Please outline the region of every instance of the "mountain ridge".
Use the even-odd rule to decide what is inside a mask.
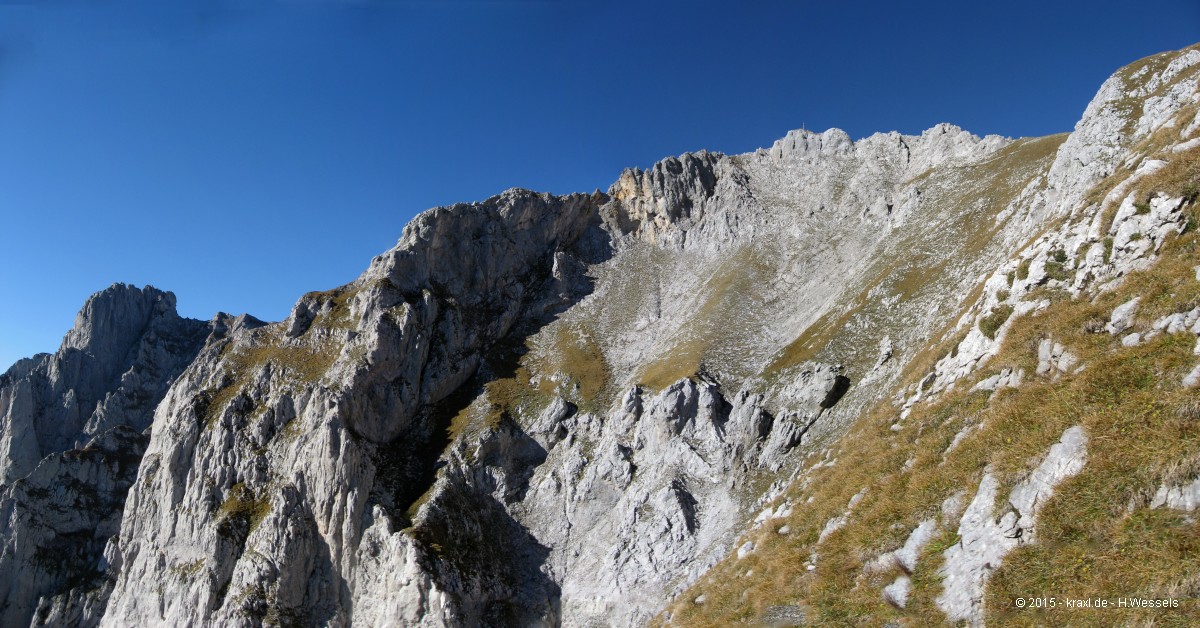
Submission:
[[[916,136],[878,133],[853,143],[843,131],[792,131],[769,148],[734,156],[698,151],[623,172],[606,193],[555,195],[512,189],[483,201],[427,210],[407,224],[396,247],[374,258],[359,279],[331,291],[303,295],[284,322],[266,324],[247,318],[184,322],[190,340],[137,398],[154,408],[153,430],[140,418],[108,429],[128,442],[95,445],[113,458],[108,525],[84,554],[104,557],[85,584],[61,588],[81,571],[68,564],[46,566],[43,586],[14,581],[0,587],[3,622],[102,624],[351,624],[470,625],[644,623],[715,566],[753,554],[741,540],[748,518],[805,476],[805,463],[881,403],[896,404],[901,420],[988,364],[1016,320],[1050,306],[1029,296],[1050,285],[1077,296],[1147,267],[1172,233],[1180,233],[1186,199],[1139,202],[1128,189],[1167,167],[1158,152],[1189,156],[1200,51],[1193,48],[1140,61],[1107,80],[1071,135],[1042,138],[980,138],[945,123]],[[14,364],[0,383],[5,443],[31,430],[18,421],[17,389],[37,361]],[[50,506],[17,494],[22,478],[0,487],[0,515],[21,531]],[[0,555],[16,573],[39,563],[9,536]],[[60,351],[122,342],[82,331],[69,334]],[[982,622],[975,588],[965,598],[946,612]],[[33,462],[8,448],[4,468],[23,478]],[[1012,369],[990,385],[1013,388],[1025,376]],[[1054,370],[1068,371],[1066,352],[1050,348]],[[1087,196],[1115,177],[1122,179],[1089,204]],[[173,314],[174,296],[154,291],[155,298]],[[50,457],[79,449],[64,440]]]

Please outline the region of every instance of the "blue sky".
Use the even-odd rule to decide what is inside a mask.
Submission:
[[[431,206],[485,198],[513,185],[561,193],[607,188],[625,166],[647,166],[664,156],[702,148],[734,153],[768,145],[790,129],[841,127],[856,137],[893,129],[912,134],[946,120],[979,134],[1040,135],[1069,130],[1101,82],[1117,67],[1148,54],[1200,42],[1200,4],[1193,0],[1071,3],[865,2],[665,2],[449,0],[444,2],[219,0],[206,2],[63,1],[17,3],[0,1],[0,370],[24,355],[55,350],[87,295],[119,281],[173,290],[184,315],[207,319],[219,310],[281,320],[300,294],[350,282],[376,254],[392,246],[412,215]]]

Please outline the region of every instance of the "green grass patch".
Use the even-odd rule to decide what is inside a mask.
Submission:
[[[981,332],[990,339],[994,339],[996,334],[1000,328],[1008,319],[1012,314],[1014,310],[1013,306],[1007,304],[1003,304],[998,306],[987,316],[979,320],[979,327]]]
[[[1016,278],[1023,281],[1028,278],[1030,268],[1032,261],[1031,259],[1024,259],[1019,264],[1016,270]]]
[[[1063,282],[1068,282],[1072,279],[1074,272],[1064,267],[1064,263],[1054,260],[1047,260],[1044,265],[1044,269],[1047,277],[1053,280]]]
[[[243,483],[239,482],[233,485],[229,490],[225,499],[217,509],[216,518],[218,522],[237,518],[244,519],[248,525],[249,531],[253,532],[269,513],[271,509],[271,505],[269,497],[257,495]]]

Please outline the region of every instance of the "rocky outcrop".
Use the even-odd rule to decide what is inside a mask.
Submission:
[[[628,171],[608,194],[556,197],[514,190],[484,202],[432,210],[413,220],[396,248],[376,258],[360,279],[334,291],[305,295],[280,325],[233,330],[207,346],[159,405],[155,430],[127,506],[130,512],[111,551],[112,592],[102,621],[111,624],[204,621],[238,624],[266,615],[335,623],[367,621],[396,613],[410,623],[574,623],[604,618],[620,623],[640,622],[727,551],[740,519],[762,496],[746,488],[787,467],[791,451],[856,389],[843,367],[808,360],[800,364],[767,396],[760,380],[729,378],[720,359],[651,390],[639,383],[646,344],[661,331],[651,326],[614,332],[626,313],[605,305],[616,286],[608,273],[656,248],[720,266],[733,245],[769,228],[780,200],[762,203],[754,195],[777,184],[769,156],[753,162],[701,153],[665,161],[646,173]],[[890,198],[903,176],[954,160],[982,158],[1006,144],[945,126],[919,137],[879,136],[851,144],[835,167],[856,180],[840,203],[852,208],[868,197]],[[521,346],[587,342],[576,329],[594,329],[599,342],[588,358],[605,377],[588,400],[570,374],[520,362]],[[659,320],[683,321],[683,292],[660,300]],[[793,203],[820,197],[834,182],[818,178],[794,191]],[[832,276],[856,262],[859,253],[820,269],[820,277]],[[796,313],[780,304],[773,325],[787,330]],[[880,243],[886,232],[875,230],[845,244]],[[514,368],[534,370],[528,384],[511,375]],[[788,153],[788,168],[798,168],[804,158]],[[558,363],[570,346],[555,346]],[[891,365],[873,377],[895,376]],[[689,277],[669,290],[694,286]]]
[[[984,293],[959,320],[954,333],[966,333],[951,353],[940,360],[921,387],[908,391],[903,402],[906,408],[951,386],[958,380],[984,366],[999,349],[1011,320],[1048,306],[1050,301],[1024,298],[1040,288],[1063,289],[1076,298],[1086,290],[1103,290],[1113,287],[1131,272],[1148,268],[1154,262],[1168,236],[1182,232],[1187,222],[1183,210],[1185,199],[1153,195],[1149,199],[1136,196],[1139,183],[1165,167],[1167,161],[1146,158],[1144,153],[1158,148],[1182,146],[1197,129],[1180,125],[1179,119],[1200,100],[1200,51],[1192,49],[1174,53],[1162,53],[1122,69],[1106,81],[1089,105],[1075,129],[1057,151],[1040,187],[1028,186],[1000,216],[1010,219],[1017,217],[1027,226],[1058,216],[1063,222],[1060,226],[1033,239],[1018,255],[991,271],[984,282]],[[1112,321],[1104,328],[1114,335],[1127,328],[1138,304],[1134,303],[1114,312]],[[1114,176],[1120,168],[1128,172],[1100,198],[1087,197],[1105,177]]]
[[[125,426],[118,426],[105,432],[81,448],[48,456],[26,477],[4,488],[0,504],[0,515],[7,524],[0,564],[0,584],[6,593],[5,618],[13,623],[26,623],[32,615],[35,624],[77,623],[81,617],[52,612],[52,608],[65,602],[60,596],[84,594],[77,604],[90,602],[85,592],[106,588],[103,549],[119,528],[126,493],[136,478],[138,464],[148,438]]]
[[[1063,147],[1050,172],[1050,177],[1056,182],[1052,202],[1064,208],[1083,207],[1084,196],[1099,182],[1116,171],[1128,157],[1128,148],[1170,122],[1172,118],[1195,94],[1196,78],[1191,70],[1200,62],[1200,51],[1193,49],[1175,53],[1162,53],[1123,68],[1103,83]],[[1168,62],[1156,72],[1154,66],[1163,60]]]
[[[974,625],[981,625],[983,620],[982,609],[984,587],[991,572],[1002,564],[1004,556],[1019,545],[1035,541],[1038,510],[1050,498],[1058,484],[1078,473],[1085,466],[1087,454],[1087,434],[1077,425],[1065,431],[1059,442],[1052,446],[1041,463],[1027,479],[1017,484],[1009,494],[1007,511],[1000,517],[993,516],[999,481],[991,473],[985,473],[975,497],[963,515],[957,533],[960,541],[944,552],[945,563],[941,570],[944,588],[937,603],[951,621],[965,620]]]
[[[149,287],[140,289],[118,283],[88,299],[57,353],[19,361],[0,380],[0,482],[9,483],[27,475],[44,456],[78,447],[109,428],[124,425],[140,432],[149,426],[155,406],[176,374],[191,362],[209,329],[202,322],[179,318],[175,310],[175,296]]]
[[[101,552],[120,524],[125,495],[134,480],[154,410],[177,375],[193,360],[210,329],[210,324],[178,317],[172,293],[117,284],[89,298],[57,353],[20,361],[0,377],[0,521],[0,625],[27,624],[40,604],[44,613],[50,598],[84,582],[86,587],[102,586]]]
[[[1126,162],[1131,145],[1166,127],[1189,101],[1199,56],[1187,52],[1151,72],[1110,79],[1069,138],[980,138],[948,124],[915,136],[880,133],[854,142],[842,131],[793,131],[770,148],[736,157],[700,151],[623,173],[607,193],[557,196],[513,189],[485,201],[429,210],[406,226],[400,241],[347,286],[302,296],[285,321],[271,324],[222,316],[207,324],[177,318],[170,294],[118,286],[92,299],[58,354],[19,362],[0,380],[0,514],[27,540],[4,545],[0,572],[32,575],[0,582],[6,620],[89,625],[568,625],[644,623],[727,553],[752,562],[759,548],[737,535],[792,510],[790,501],[765,510],[789,481],[835,461],[800,468],[812,442],[827,442],[883,399],[897,400],[896,432],[913,409],[986,365],[1018,317],[1049,306],[1048,288],[1074,295],[1113,283],[1148,262],[1185,223],[1181,198],[1142,199],[1128,186],[1088,200],[1093,184],[1120,167],[1146,178],[1165,166]],[[970,506],[946,504],[940,521],[924,518],[878,560],[883,569],[900,568],[882,593],[894,607],[906,606],[918,557],[939,529],[958,528],[962,542],[946,551],[946,589],[939,603],[950,618],[978,621],[986,576],[1011,548],[1034,538],[1037,510],[1057,485],[1084,465],[1087,436],[1073,427],[1009,497],[1009,513],[992,517],[999,482],[986,473]],[[954,350],[937,356],[920,384],[897,391],[903,369],[946,328]],[[1065,378],[1081,367],[1067,347],[1046,338],[1036,375]],[[868,492],[864,488],[826,520],[814,549],[845,527]],[[975,385],[986,392],[1022,386],[1026,371],[1009,367]],[[1137,325],[1132,307],[1109,322],[1114,335]],[[1123,96],[1139,88],[1142,111],[1129,113]],[[1183,313],[1162,325],[1167,333],[1192,321]],[[978,428],[968,421],[945,454]],[[60,512],[67,503],[89,505],[85,514]]]
[[[1110,317],[1110,321],[1105,325],[1105,329],[1111,334],[1116,335],[1132,327],[1133,323],[1133,317],[1136,312],[1141,300],[1141,297],[1136,297],[1114,309]]]
[[[1194,511],[1200,504],[1200,478],[1191,482],[1177,485],[1161,485],[1150,504],[1150,508],[1160,508],[1164,507],[1189,512]]]
[[[1078,358],[1060,343],[1055,342],[1050,338],[1045,338],[1038,345],[1038,365],[1035,372],[1039,375],[1057,377],[1061,374],[1070,373],[1083,368],[1078,362]]]
[[[364,537],[415,570],[434,563],[435,549],[403,529],[405,508],[427,490],[443,437],[435,406],[472,377],[494,343],[561,304],[564,282],[553,274],[557,252],[585,259],[598,253],[587,233],[603,196],[554,197],[513,190],[484,203],[434,210],[415,219],[396,249],[382,256],[353,284],[332,292],[305,295],[281,325],[239,331],[207,348],[176,384],[159,409],[159,423],[147,451],[140,482],[131,493],[128,506],[146,516],[125,518],[116,557],[121,566],[104,621],[116,624],[174,622],[201,615],[219,623],[238,623],[270,613],[320,622],[349,623],[352,609],[369,617],[380,611],[371,605],[396,596],[374,588],[394,581],[370,567],[377,562],[361,554]],[[498,531],[507,513],[477,502],[478,530]],[[474,611],[465,602],[440,611],[445,618],[466,621]],[[162,560],[168,560],[168,581],[147,594],[143,582],[162,573]],[[432,612],[420,602],[412,602],[413,613]],[[438,583],[437,572],[415,580]],[[284,573],[293,575],[287,588],[279,580]],[[424,589],[413,600],[430,599]]]

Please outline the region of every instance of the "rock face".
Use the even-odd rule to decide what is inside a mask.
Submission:
[[[143,289],[117,284],[89,298],[57,353],[20,361],[0,377],[0,521],[0,625],[27,624],[39,603],[81,581],[93,585],[105,571],[98,566],[105,543],[119,528],[125,495],[135,478],[155,408],[176,376],[193,361],[211,327],[207,323],[178,317],[173,294],[147,287]]]
[[[904,410],[946,389],[994,355],[1013,318],[1050,304],[1028,296],[1046,285],[1077,294],[1139,268],[1183,222],[1180,199],[1156,198],[1145,204],[1122,188],[1108,193],[1116,214],[1108,225],[1086,194],[1192,100],[1200,52],[1184,51],[1155,73],[1109,80],[1070,137],[1011,140],[939,125],[918,136],[880,133],[854,142],[842,131],[793,131],[769,148],[736,157],[701,151],[622,173],[607,193],[555,196],[514,189],[482,202],[427,210],[354,283],[301,297],[286,320],[272,324],[221,315],[208,324],[178,318],[170,294],[118,285],[91,298],[57,354],[19,361],[0,381],[0,590],[2,625],[628,625],[644,623],[727,553],[750,561],[757,549],[736,536],[793,508],[762,509],[789,481],[803,477],[802,459],[879,402],[893,398]],[[990,517],[998,484],[986,475],[969,507],[946,505],[942,517],[956,521],[963,544],[946,551],[948,589],[940,602],[950,618],[976,621],[986,573],[1014,543],[1032,540],[1039,504],[1085,460],[1086,435],[1069,429],[1030,478],[1010,494],[1011,517]],[[916,561],[940,527],[928,518],[882,560],[904,570],[884,591],[895,607],[907,605]],[[919,386],[898,390],[900,373],[942,329],[962,330],[954,351],[933,364]],[[1081,368],[1068,348],[1046,339],[1037,377],[1056,378]],[[1026,371],[1009,369],[975,389],[988,392],[1021,386]],[[1134,120],[1114,120],[1130,93],[1146,101]],[[837,532],[864,494],[859,492],[816,543]],[[1112,315],[1110,333],[1132,326],[1135,306]],[[1195,321],[1183,312],[1164,329]]]
[[[1075,426],[1065,431],[1059,443],[1053,445],[1041,463],[1026,480],[1014,487],[1007,500],[1007,511],[997,519],[994,514],[998,481],[991,473],[985,473],[975,497],[963,515],[958,528],[959,542],[945,551],[945,563],[941,572],[944,577],[944,590],[937,602],[951,621],[965,620],[974,625],[983,623],[982,607],[984,586],[991,572],[1002,564],[1005,555],[1020,544],[1035,542],[1037,511],[1052,495],[1056,485],[1079,472],[1087,461],[1087,435],[1081,427]]]
[[[0,407],[4,412],[0,425],[0,480],[7,484],[28,474],[45,455],[78,447],[109,428],[124,425],[140,432],[150,425],[154,408],[172,380],[193,359],[208,329],[203,323],[178,318],[174,295],[149,288],[139,289],[119,283],[89,298],[57,353],[19,361],[0,379]]]

